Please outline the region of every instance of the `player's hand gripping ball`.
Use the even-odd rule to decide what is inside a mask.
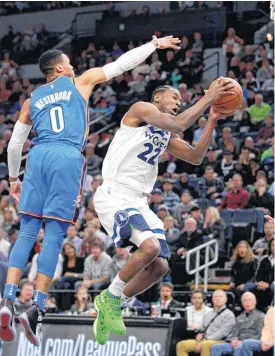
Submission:
[[[230,93],[228,95],[224,95],[219,99],[213,103],[212,104],[213,108],[218,112],[222,114],[228,115],[232,114],[241,107],[241,106],[243,102],[243,93],[242,89],[240,85],[236,80],[229,78],[224,78],[228,81],[231,81],[234,86],[230,89]]]

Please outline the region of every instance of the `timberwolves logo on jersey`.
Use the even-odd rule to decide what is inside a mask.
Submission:
[[[128,222],[129,221],[129,217],[127,212],[123,210],[118,211],[115,215],[114,220],[115,218],[115,223],[120,227],[124,227]]]
[[[150,141],[156,146],[160,147],[161,149],[165,149],[167,146],[168,136],[169,138],[168,132],[164,130],[148,125],[148,129],[145,134],[145,137],[149,138]]]

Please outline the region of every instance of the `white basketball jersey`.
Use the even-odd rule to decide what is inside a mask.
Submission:
[[[121,128],[117,131],[113,140],[109,147],[108,151],[103,163],[102,174],[104,180],[114,181],[127,187],[135,191],[141,192],[149,194],[152,190],[157,178],[158,170],[158,158],[165,150],[168,144],[170,137],[170,132],[160,129],[150,125],[146,125],[138,128],[130,127],[121,123]]]

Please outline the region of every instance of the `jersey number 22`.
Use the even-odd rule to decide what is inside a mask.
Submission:
[[[153,144],[149,143],[145,143],[144,145],[147,149],[143,152],[138,155],[137,157],[142,160],[146,162],[151,165],[154,165],[155,163],[155,161],[159,155],[161,151],[161,150],[159,147],[155,148],[155,150]],[[150,154],[153,152],[153,155]],[[154,149],[154,151],[152,150]]]
[[[57,106],[50,109],[50,115],[51,125],[53,132],[58,133],[62,132],[64,129],[64,118],[63,111],[61,106]]]

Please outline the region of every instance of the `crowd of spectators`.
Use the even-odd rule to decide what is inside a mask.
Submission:
[[[170,271],[161,287],[160,302],[164,311],[173,306],[181,306],[173,297],[173,284],[182,285],[192,281],[193,277],[184,272],[187,251],[212,239],[218,241],[221,266],[226,261],[232,261],[230,288],[248,315],[241,314],[236,321],[235,316],[228,309],[209,327],[214,311],[204,305],[201,292],[193,292],[191,299],[192,305],[186,309],[188,323],[190,331],[201,330],[196,336],[179,344],[177,348],[178,356],[194,351],[208,356],[213,345],[213,356],[233,352],[242,343],[242,347],[259,347],[264,315],[258,311],[252,312],[261,320],[256,333],[243,333],[242,325],[255,308],[255,295],[258,302],[258,309],[265,311],[271,301],[274,290],[274,226],[268,222],[263,223],[263,214],[274,214],[274,129],[273,125],[274,109],[274,78],[272,53],[267,47],[248,44],[236,34],[234,29],[229,29],[223,45],[225,57],[228,61],[228,76],[239,81],[243,88],[244,100],[242,107],[232,116],[219,123],[213,135],[211,145],[201,165],[196,167],[172,157],[166,150],[159,159],[159,176],[149,201],[150,207],[164,223],[165,234],[171,252]],[[111,239],[104,230],[95,212],[92,199],[95,192],[102,182],[101,171],[102,162],[122,118],[130,104],[140,100],[150,100],[153,90],[159,85],[170,84],[179,89],[182,100],[182,110],[189,108],[202,98],[205,88],[202,84],[204,43],[202,34],[196,31],[192,37],[183,36],[179,51],[155,52],[151,58],[134,69],[96,87],[90,99],[90,111],[92,119],[105,118],[91,125],[91,136],[85,152],[88,169],[80,215],[76,225],[68,229],[52,283],[46,309],[54,312],[65,311],[70,314],[95,315],[92,302],[93,291],[107,286],[130,255],[127,249],[115,248]],[[11,27],[1,41],[1,47],[6,50],[0,63],[0,180],[0,285],[3,290],[8,256],[16,240],[20,222],[16,205],[9,195],[7,163],[7,146],[23,102],[39,84],[19,76],[19,65],[11,53],[18,51],[32,51],[34,47],[47,44],[47,29],[43,28],[42,41],[33,27],[24,35],[14,34]],[[110,52],[92,42],[74,59],[78,75],[90,68],[114,61],[125,51],[141,44],[130,41],[125,48],[118,43],[114,43]],[[256,235],[249,234],[247,240],[238,241],[234,246],[229,243],[236,231],[229,232],[224,213],[229,210],[234,212],[243,209],[257,209],[258,218]],[[41,229],[22,279],[20,295],[15,302],[18,311],[29,305],[37,271],[37,260],[43,240],[44,229]],[[195,146],[204,132],[207,119],[207,113],[198,120],[198,124],[184,132],[184,139]],[[213,309],[225,309],[226,297],[222,291],[216,291],[213,296]],[[126,307],[142,309],[145,314],[148,307],[135,298]],[[101,134],[93,133],[110,123],[115,125]],[[31,147],[31,141],[27,140],[23,148],[24,158]],[[199,8],[205,7],[204,2],[195,2]],[[107,17],[116,10],[109,6]],[[241,343],[249,336],[254,342]],[[60,2],[51,2],[58,6],[67,6]],[[262,343],[270,346],[270,338]],[[57,293],[61,289],[71,293]],[[25,159],[20,170],[25,168]],[[247,294],[248,290],[255,294]]]
[[[20,64],[25,63],[32,63],[37,60],[40,54],[52,46],[56,44],[57,38],[54,34],[48,31],[45,24],[40,24],[39,26],[33,25],[29,25],[24,32],[15,32],[12,26],[8,26],[7,31],[0,40],[0,49],[2,53],[0,70],[2,74],[10,75],[15,74],[17,69],[19,68],[17,62]]]

